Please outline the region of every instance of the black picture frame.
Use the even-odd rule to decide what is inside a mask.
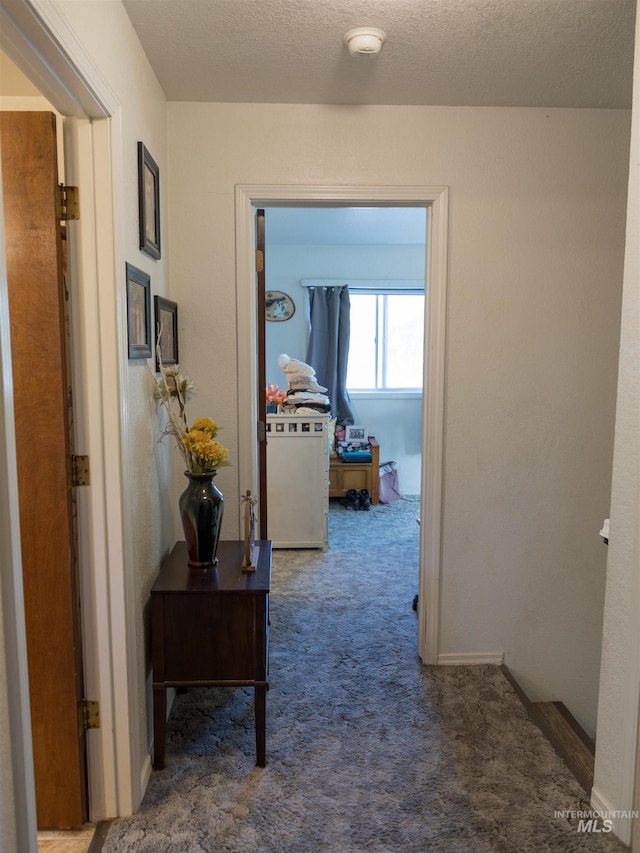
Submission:
[[[128,359],[144,359],[152,357],[152,347],[153,349],[151,315],[151,282],[150,275],[130,264],[126,263],[127,312],[128,346]]]
[[[157,342],[162,328],[162,336],[159,341],[160,351],[163,367],[178,364],[178,303],[157,295],[154,298],[155,326],[156,340]],[[156,353],[156,372],[160,372],[160,364]]]
[[[142,142],[138,142],[138,188],[139,210],[139,248],[154,259],[160,259],[161,255],[159,167]]]

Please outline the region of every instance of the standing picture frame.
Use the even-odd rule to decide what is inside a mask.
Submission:
[[[359,425],[347,425],[345,428],[345,442],[349,443],[356,442],[363,442],[367,440],[366,427]]]
[[[160,296],[155,295],[154,300],[155,326],[156,340],[160,349],[160,357],[164,367],[177,364],[179,359],[178,352],[178,308],[177,303]],[[160,372],[160,363],[156,351],[156,372]]]
[[[150,275],[132,265],[127,263],[126,268],[127,308],[128,348],[128,359],[143,359],[150,358],[152,353],[151,307],[150,290],[151,292]]]
[[[138,142],[138,189],[139,211],[139,248],[151,257],[157,259],[161,257],[159,169],[155,161],[142,142]]]

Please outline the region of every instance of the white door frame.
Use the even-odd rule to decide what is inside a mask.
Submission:
[[[126,324],[124,265],[116,262],[123,256],[123,161],[120,105],[55,4],[41,0],[0,0],[0,46],[62,115],[74,118],[65,122],[65,143],[75,154],[65,166],[82,187],[82,220],[69,224],[71,236],[70,274],[77,290],[72,308],[74,414],[77,430],[77,452],[90,454],[91,485],[78,492],[80,581],[81,585],[86,696],[100,701],[101,727],[87,733],[91,821],[128,814],[136,810],[142,798],[135,649],[128,639],[135,637],[135,621],[129,602],[134,601],[132,572],[125,572],[131,548],[126,524],[127,500],[122,485],[127,464],[126,451],[127,415],[124,392],[126,377],[126,349],[122,337]],[[16,820],[20,833],[30,833],[33,816],[28,783],[16,802]],[[30,731],[18,732],[11,724],[11,735],[20,735],[25,768],[31,764]],[[21,589],[21,562],[15,559],[5,568],[14,588]],[[10,639],[26,661],[25,636],[18,626]],[[8,317],[0,311],[0,338],[9,339]],[[17,484],[10,478],[8,485],[12,501],[17,505]],[[5,371],[3,389],[5,396],[11,393],[11,378]]]
[[[437,664],[439,634],[444,411],[447,264],[448,230],[448,187],[371,186],[367,187],[337,186],[237,185],[235,194],[236,216],[236,271],[238,363],[238,412],[239,481],[242,489],[258,487],[256,376],[255,241],[254,217],[256,208],[272,206],[410,206],[427,208],[427,256],[425,290],[425,329],[420,542],[418,651],[423,664]]]

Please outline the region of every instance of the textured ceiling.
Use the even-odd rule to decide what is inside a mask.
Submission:
[[[345,104],[578,107],[631,108],[635,0],[124,0],[124,5],[168,99],[184,101]],[[361,25],[383,29],[388,36],[379,57],[351,57],[342,40],[346,31]]]

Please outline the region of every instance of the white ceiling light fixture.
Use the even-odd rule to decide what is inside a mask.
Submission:
[[[386,35],[382,30],[370,27],[361,27],[350,30],[344,35],[344,41],[348,48],[349,52],[352,56],[365,55],[377,55],[380,51],[386,39]]]

